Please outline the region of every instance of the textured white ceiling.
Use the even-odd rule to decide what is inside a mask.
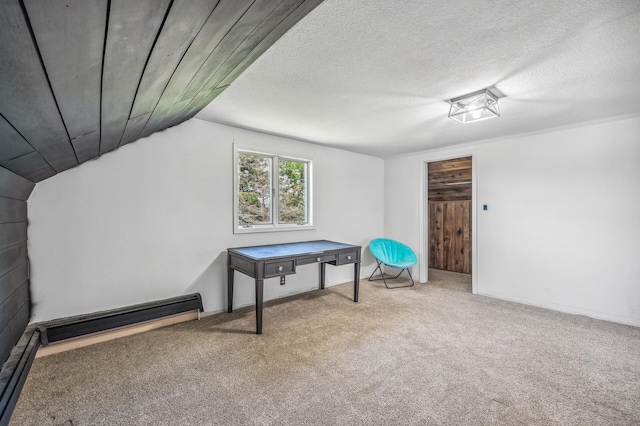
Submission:
[[[525,1],[325,0],[258,59],[220,96],[195,117],[202,119],[289,137],[381,157],[385,157],[437,147],[537,131],[620,115],[640,113],[640,0],[549,0]],[[449,99],[491,86],[500,97],[501,118],[463,125],[447,118]]]

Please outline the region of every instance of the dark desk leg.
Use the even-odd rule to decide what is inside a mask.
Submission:
[[[228,312],[231,313],[233,309],[233,299],[234,279],[234,269],[230,267],[228,267]]]
[[[358,302],[359,292],[360,269],[360,263],[358,260],[354,265],[354,302]]]
[[[322,262],[321,264],[320,262],[320,289],[325,289],[325,279],[326,263]]]
[[[264,279],[255,279],[256,299],[256,334],[262,334],[262,325],[263,303],[263,285]]]

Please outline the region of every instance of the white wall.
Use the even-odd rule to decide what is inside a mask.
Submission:
[[[328,239],[366,246],[371,239],[383,235],[384,214],[381,202],[385,163],[380,159],[193,119],[174,128],[158,133],[39,183],[29,199],[29,253],[31,264],[31,293],[34,304],[32,322],[97,311],[196,292],[201,293],[206,311],[222,311],[226,306],[226,248],[231,247],[319,239]],[[313,159],[314,230],[234,235],[232,216],[233,141],[270,152]],[[265,300],[317,288],[318,268],[311,265],[297,269],[299,273],[287,277],[287,284],[281,287],[277,279],[265,280]],[[254,281],[237,272],[234,306],[254,305]],[[353,280],[353,266],[327,267],[327,285]],[[362,275],[372,272],[374,262],[366,249],[363,254]]]
[[[477,191],[475,203],[477,210],[477,263],[474,269],[477,293],[602,319],[640,326],[640,118],[634,117],[540,134],[463,146],[448,150],[434,150],[385,161],[385,236],[408,242],[416,252],[420,251],[423,209],[422,200],[423,162],[470,153],[474,154]],[[488,205],[488,211],[480,210],[483,203]]]

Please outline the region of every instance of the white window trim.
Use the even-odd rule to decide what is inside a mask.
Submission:
[[[313,223],[313,163],[312,159],[288,155],[270,153],[244,146],[233,144],[233,164],[233,233],[236,234],[309,230],[316,229]],[[271,210],[273,224],[259,225],[252,225],[246,226],[238,224],[238,207],[239,203],[238,190],[238,174],[237,170],[238,160],[238,156],[239,152],[248,153],[270,157],[276,159],[283,159],[303,162],[307,162],[306,191],[307,200],[306,211],[308,220],[306,224],[277,224],[276,212]],[[276,204],[279,199],[279,186],[276,181],[272,183],[275,194],[273,198]],[[277,174],[278,164],[272,164],[272,174]]]

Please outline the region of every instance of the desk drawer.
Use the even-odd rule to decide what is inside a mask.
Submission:
[[[350,263],[354,263],[358,260],[357,252],[353,251],[355,252],[350,252],[340,253],[338,257],[338,265],[348,264]]]
[[[285,260],[283,261],[278,261],[266,263],[264,265],[264,277],[266,278],[287,275],[295,273],[295,260]]]
[[[336,262],[336,254],[327,255],[319,254],[317,255],[297,259],[297,265],[305,265],[314,263],[329,262]]]

